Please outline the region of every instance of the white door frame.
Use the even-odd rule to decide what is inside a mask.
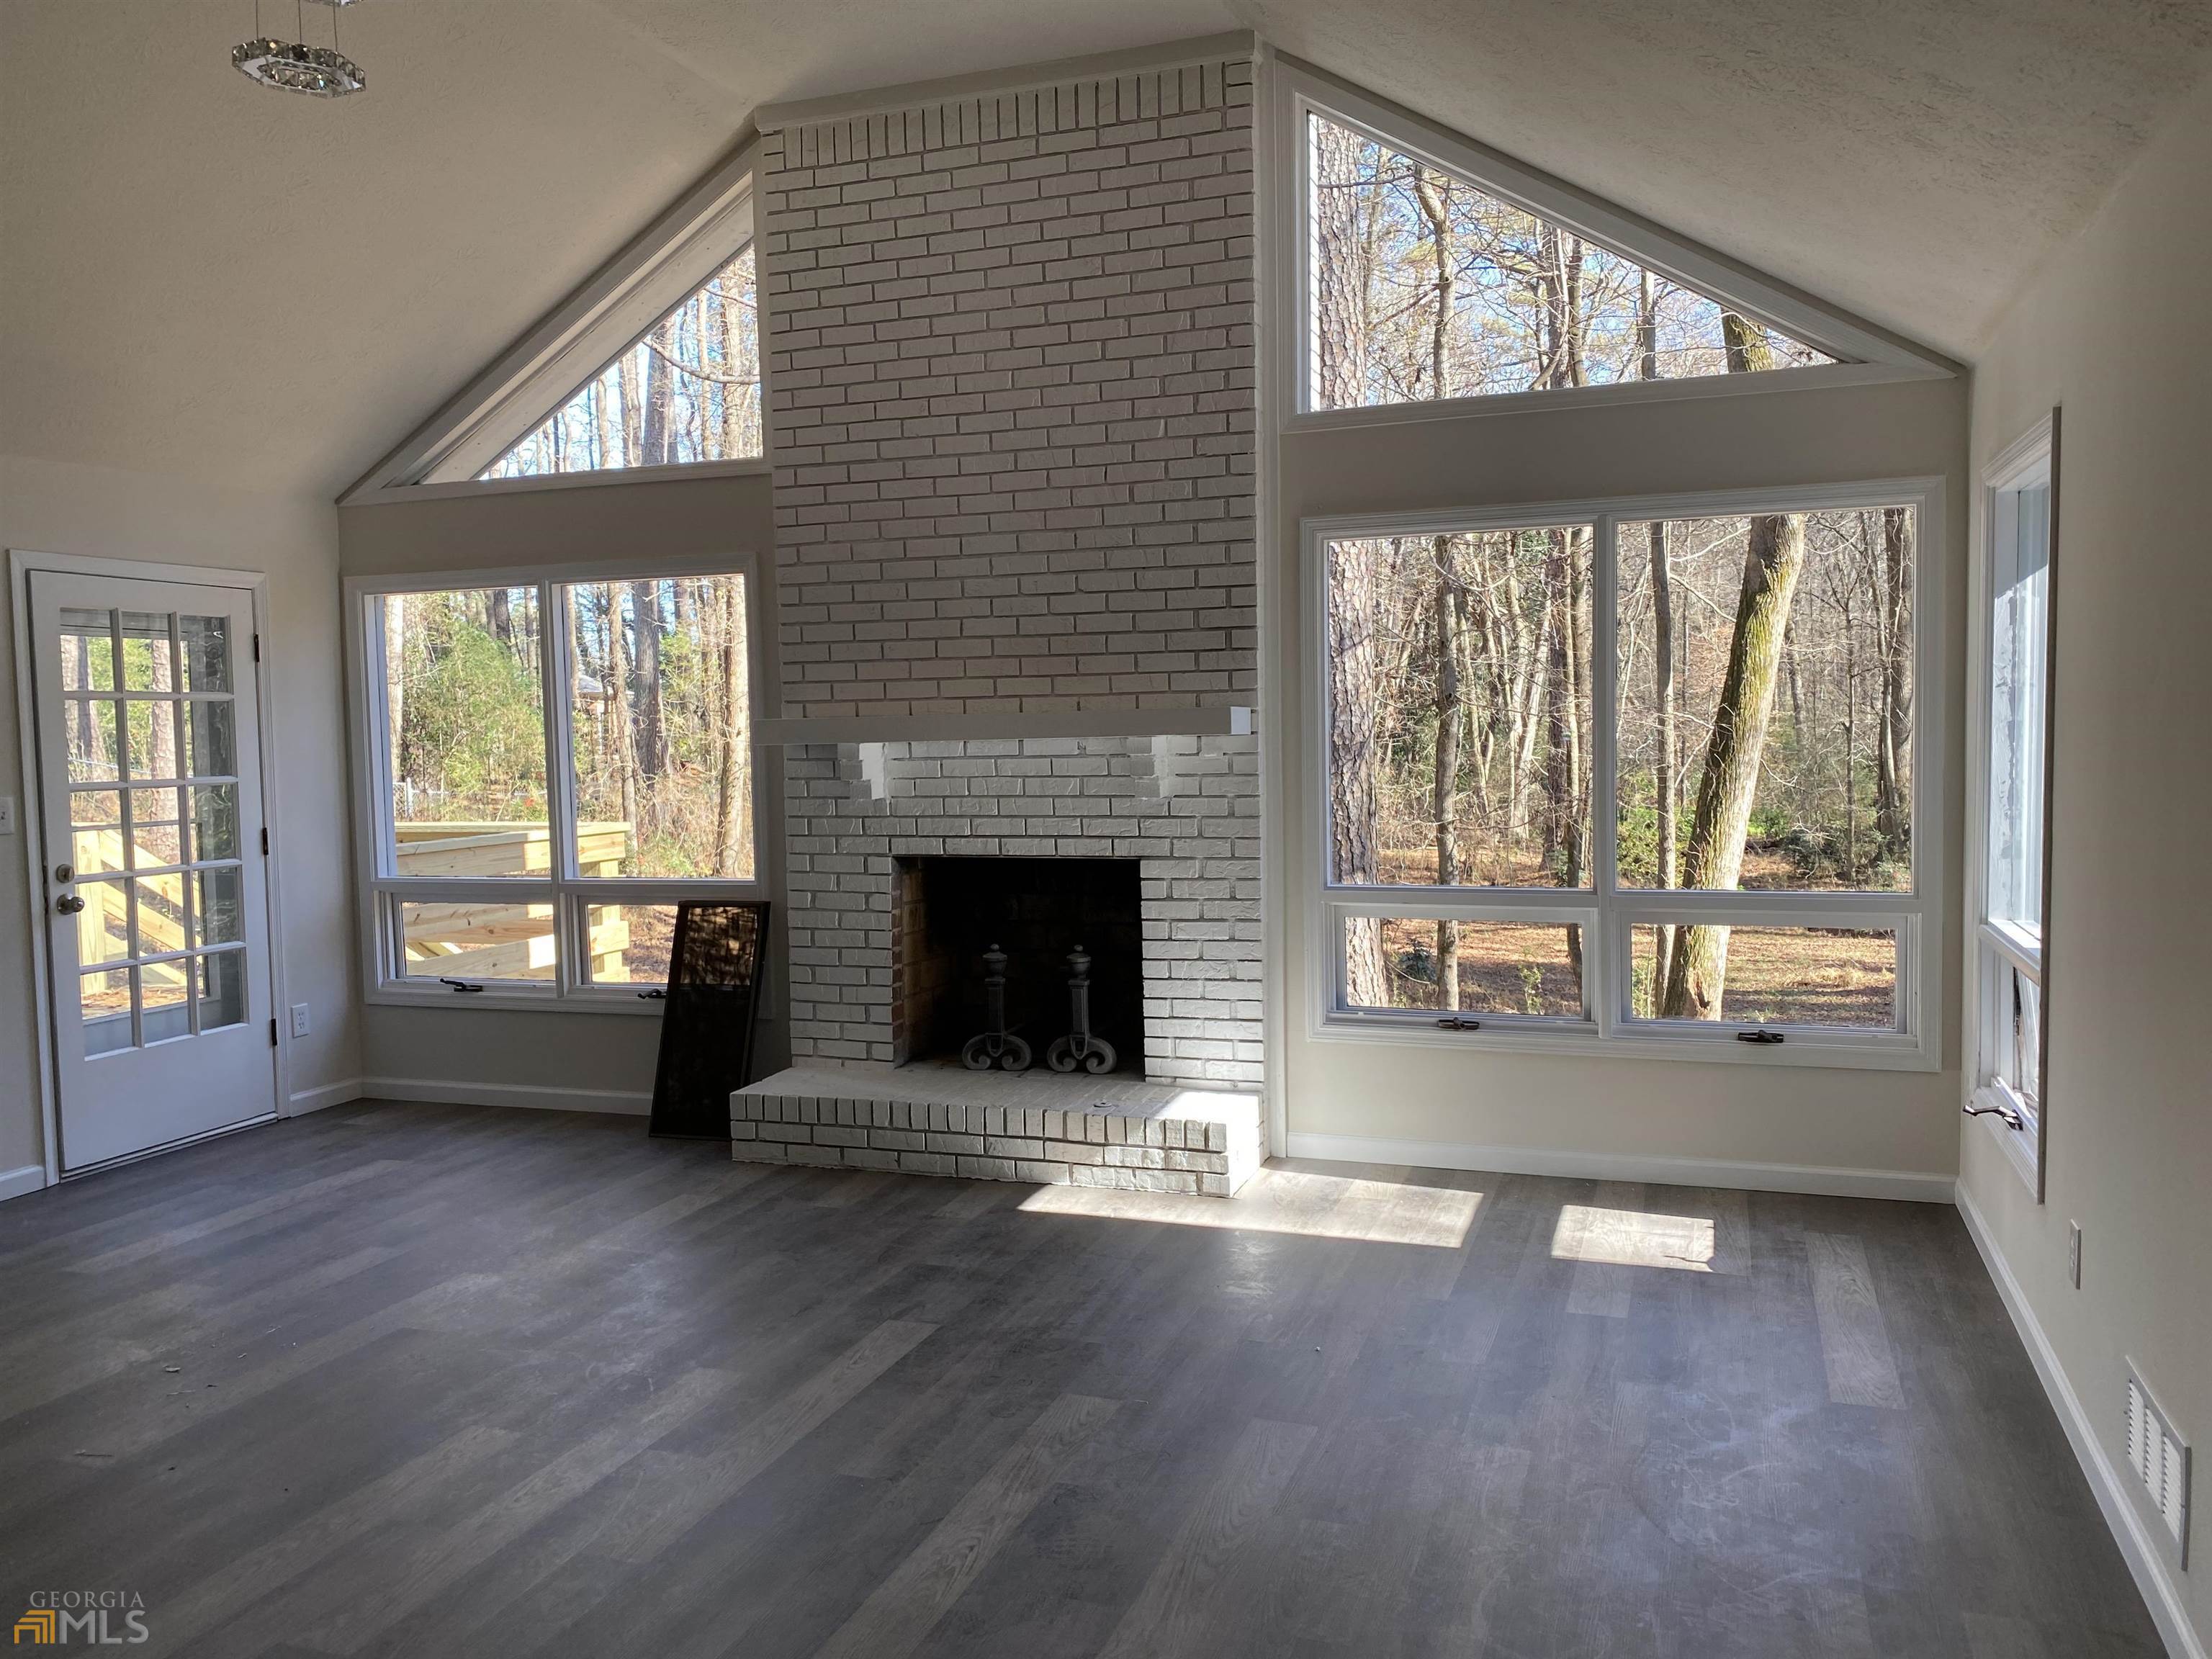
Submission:
[[[38,769],[29,577],[34,572],[166,581],[246,591],[251,596],[256,647],[270,629],[267,574],[260,571],[9,549],[9,590],[14,620],[19,753],[27,796],[21,811],[27,898],[33,915],[33,995],[43,1157],[47,1187],[65,1179],[59,1167],[58,1105],[52,1049],[52,987],[42,902],[47,860],[45,811],[31,810],[45,783]],[[264,863],[272,1009],[277,1029],[275,1109],[279,1118],[292,1115],[290,1035],[283,1011],[289,1006],[279,876],[285,838],[276,830],[279,812],[272,652],[258,654],[255,672],[264,822],[270,830],[270,853]],[[232,1133],[228,1127],[195,1139]],[[112,1168],[125,1158],[108,1161],[99,1168]]]

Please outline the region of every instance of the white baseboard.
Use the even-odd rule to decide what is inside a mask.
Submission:
[[[356,1098],[378,1098],[428,1103],[498,1106],[649,1115],[652,1097],[649,1092],[559,1088],[453,1080],[370,1077],[361,1079]]]
[[[1957,1206],[2029,1354],[2118,1547],[2169,1652],[2178,1659],[2208,1659],[2207,1648],[2195,1630],[2181,1594],[2155,1538],[2107,1455],[2025,1293],[1995,1243],[1984,1219],[1962,1182],[1954,1192]]]
[[[364,1091],[362,1079],[346,1079],[339,1081],[292,1093],[289,1097],[286,1116],[297,1115],[348,1103],[362,1097]]]
[[[1401,1139],[1294,1131],[1287,1136],[1290,1157],[1587,1179],[1943,1203],[1951,1203],[1957,1182],[1951,1174],[1782,1164]]]
[[[0,1202],[44,1188],[47,1183],[46,1172],[43,1165],[35,1164],[0,1171]]]

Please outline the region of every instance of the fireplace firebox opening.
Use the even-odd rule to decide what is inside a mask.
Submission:
[[[896,1063],[959,1062],[962,1048],[989,1026],[984,955],[994,946],[1005,954],[1006,1026],[1027,1045],[1032,1069],[1045,1071],[1051,1045],[1073,1031],[1070,954],[1079,949],[1087,956],[1089,1030],[1114,1050],[1117,1073],[1146,1073],[1140,860],[1132,859],[981,857],[927,857],[896,860],[892,962],[893,1057]]]

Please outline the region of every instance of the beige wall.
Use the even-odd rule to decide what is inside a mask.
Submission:
[[[271,823],[278,851],[287,1000],[310,1005],[313,1034],[288,1042],[295,1097],[348,1080],[358,1073],[358,1009],[352,971],[354,929],[337,650],[337,525],[328,503],[209,489],[176,478],[8,457],[0,459],[0,545],[39,552],[251,569],[268,573],[271,633],[264,658],[275,702],[276,800]],[[31,945],[36,901],[29,885],[25,838],[35,805],[20,765],[11,591],[0,598],[0,790],[18,800],[19,836],[0,840],[0,1173],[45,1161],[37,1072]]]
[[[2207,83],[2163,130],[2095,218],[2021,295],[1977,368],[1972,453],[1982,464],[2055,405],[2063,405],[2050,967],[2047,1202],[2036,1206],[1987,1127],[1965,1127],[1960,1182],[2033,1312],[2106,1453],[2125,1471],[2120,1406],[2129,1355],[2197,1451],[2196,1551],[2182,1595],[2202,1641],[2212,1633],[2212,1492],[2205,1473],[2212,1431],[2212,1075],[2203,1034],[2212,969],[2198,853],[2212,813],[2212,520],[2203,504],[2212,440],[2212,307],[2203,275],[2212,264],[2212,83]],[[2083,1227],[2083,1287],[2072,1290],[2067,1272],[2069,1219]]]
[[[1306,673],[1298,523],[1306,517],[1371,510],[1464,507],[1674,491],[1941,475],[1948,483],[1942,682],[1946,836],[1923,846],[1949,894],[1959,890],[1960,653],[1954,644],[1963,605],[1965,384],[1950,379],[1871,386],[1788,391],[1293,433],[1282,441],[1268,609],[1273,625],[1267,705],[1273,867],[1287,1123],[1291,1133],[1363,1137],[1620,1160],[1679,1158],[1949,1177],[1957,1165],[1956,909],[1929,940],[1930,1007],[1944,1010],[1942,1071],[1925,1073],[1496,1053],[1310,1038],[1304,901],[1314,867],[1312,791],[1300,739]]]
[[[624,562],[720,554],[757,555],[760,619],[775,616],[769,483],[764,474],[589,484],[339,508],[343,574],[347,577],[592,563],[618,570]],[[430,1095],[641,1110],[650,1095],[660,1024],[657,1018],[573,1009],[544,1012],[369,1005],[362,1009],[362,1076],[373,1089],[380,1079],[462,1085]],[[779,750],[760,750],[757,760],[769,769],[770,793],[761,816],[761,856],[777,909],[770,984],[759,1030],[757,1070],[782,1066],[787,1048],[781,982],[782,848]],[[773,628],[760,635],[767,657],[763,683],[775,684]]]

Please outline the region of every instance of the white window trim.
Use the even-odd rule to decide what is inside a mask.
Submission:
[[[758,145],[757,137],[720,161],[580,287],[338,498],[340,506],[422,500],[428,497],[637,481],[641,478],[767,471],[765,300],[763,303],[763,457],[651,468],[614,469],[526,479],[481,480],[480,473],[627,351],[655,324],[755,239],[753,179]]]
[[[579,929],[586,905],[672,903],[683,899],[769,900],[771,891],[761,831],[770,806],[757,724],[766,706],[757,556],[748,552],[617,564],[605,562],[423,572],[349,579],[344,583],[345,629],[356,807],[356,881],[364,1002],[392,1006],[584,1012],[656,1016],[660,1004],[643,985],[594,985],[584,978]],[[744,582],[748,626],[746,672],[756,726],[751,747],[755,870],[753,879],[632,878],[586,878],[573,874],[574,781],[568,766],[570,710],[561,696],[568,642],[550,602],[552,587],[564,584],[711,575],[736,574]],[[486,878],[400,878],[389,868],[391,795],[386,746],[383,741],[385,682],[378,601],[391,594],[443,592],[494,586],[541,588],[541,677],[546,714],[548,821],[555,858],[548,875]],[[514,902],[549,897],[564,939],[556,977],[541,986],[487,981],[483,990],[460,994],[437,981],[398,975],[390,900]]]
[[[1625,521],[1911,506],[1917,512],[1915,685],[1941,687],[1945,514],[1943,480],[1925,477],[1796,488],[1700,492],[1451,510],[1316,517],[1301,524],[1307,647],[1303,694],[1305,760],[1307,1034],[1310,1039],[1510,1052],[1595,1054],[1750,1064],[1930,1071],[1941,1068],[1942,1018],[1935,983],[1943,909],[1943,733],[1934,695],[1914,698],[1912,805],[1914,885],[1911,892],[1729,892],[1620,889],[1613,872],[1616,769],[1614,617],[1617,526]],[[1326,544],[1350,538],[1431,535],[1571,523],[1594,525],[1593,617],[1592,885],[1585,890],[1346,886],[1331,881]],[[1735,1041],[1753,1022],[1630,1020],[1628,975],[1620,971],[1635,922],[1706,917],[1743,926],[1849,926],[1895,930],[1899,1029],[1882,1032],[1759,1022],[1786,1040],[1772,1047]],[[1362,913],[1583,922],[1585,1018],[1580,1021],[1482,1014],[1475,1031],[1440,1030],[1435,1012],[1355,1012],[1342,1007],[1340,918]]]
[[[2050,1004],[2047,970],[2051,894],[2051,757],[2055,725],[2057,602],[2060,533],[2060,411],[2056,409],[2001,450],[1983,470],[1978,551],[1970,579],[1970,611],[1975,620],[1969,647],[1970,699],[1968,750],[1966,902],[1963,972],[1966,1108],[2002,1150],[2038,1205],[2045,1201],[2050,1097]],[[1991,616],[1999,493],[2032,481],[2039,474],[2047,476],[2050,489],[2045,734],[2043,918],[2041,945],[2033,947],[2013,928],[1987,916],[1990,753],[1993,708]],[[2028,1133],[2012,1127],[2021,1103],[2009,1089],[1987,1083],[1995,1011],[1985,1005],[1982,957],[1991,948],[2035,978],[2040,1000],[2039,1073],[2041,1093]]]
[[[1278,289],[1276,372],[1284,392],[1280,428],[1292,432],[1522,412],[1533,409],[1656,402],[1954,377],[1959,366],[1492,149],[1474,143],[1285,54],[1273,58],[1271,158],[1275,170]],[[1310,318],[1310,156],[1305,137],[1309,116],[1316,114],[1362,132],[1379,143],[1468,179],[1480,188],[1836,357],[1836,363],[1737,376],[1718,375],[1486,395],[1335,410],[1312,407]]]

